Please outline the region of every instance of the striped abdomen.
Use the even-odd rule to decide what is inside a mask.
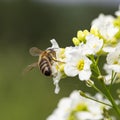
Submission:
[[[42,73],[47,76],[51,76],[52,72],[51,68],[51,64],[48,59],[49,58],[46,57],[42,58],[39,64],[39,67]]]

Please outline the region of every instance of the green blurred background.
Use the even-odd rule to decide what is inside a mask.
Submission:
[[[61,89],[59,94],[57,96],[54,92],[54,87],[53,83],[52,78],[46,77],[42,75],[38,69],[33,70],[23,76],[22,73],[23,70],[27,65],[37,61],[38,58],[30,56],[28,52],[30,48],[34,46],[38,47],[43,50],[50,46],[51,46],[50,41],[54,37],[62,48],[68,46],[73,45],[71,41],[72,37],[76,36],[76,32],[79,30],[88,29],[89,31],[91,21],[99,15],[99,13],[109,14],[113,14],[118,8],[117,2],[111,5],[108,0],[107,0],[106,4],[97,4],[97,2],[89,4],[90,3],[69,4],[65,3],[66,4],[49,3],[45,2],[25,1],[20,1],[0,1],[0,120],[45,120],[52,112],[56,107],[58,102],[60,98],[67,96],[71,93],[72,90],[76,89],[80,89],[90,91],[91,89],[87,87],[76,78],[72,79],[70,78],[64,79],[60,81],[60,85]]]

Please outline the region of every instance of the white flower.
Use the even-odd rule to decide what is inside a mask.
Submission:
[[[106,15],[106,16],[102,14],[100,14],[99,17],[94,20],[93,20],[91,28],[94,29],[98,30],[98,31],[103,38],[107,41],[108,41],[112,40],[118,31],[119,29],[118,28],[114,26],[113,22],[115,18],[114,17],[110,15]]]
[[[59,101],[58,106],[54,111],[47,119],[48,120],[70,120],[70,118],[73,118],[75,120],[99,120],[104,118],[103,113],[103,108],[107,106],[104,105],[91,100],[85,98],[81,96],[80,95],[78,91],[73,91],[69,97],[63,98]],[[96,94],[95,98],[98,100],[103,101],[101,102],[105,102],[109,103],[108,102],[105,98],[104,100],[100,94]],[[106,108],[109,109],[109,107]]]
[[[116,78],[114,82],[113,80],[114,83],[117,82],[115,83],[119,82],[120,74],[120,43],[113,49],[115,50],[112,50],[109,54],[108,52],[107,59],[106,57],[107,62],[104,66],[104,70],[106,71],[107,75],[105,75],[105,82],[106,84],[110,84],[111,83],[112,73],[113,72],[117,73],[116,74]]]
[[[83,50],[83,54],[88,55],[89,54],[93,54],[94,55],[98,53],[101,49],[103,45],[103,41],[104,40],[100,39],[92,34],[90,34],[86,36],[86,44],[84,44],[82,50]]]
[[[112,72],[116,72],[116,81],[114,82],[118,82],[120,77],[120,42],[118,45],[109,52],[106,58],[107,62],[104,66],[105,67],[103,67],[107,74],[106,76],[105,74],[105,82],[106,84],[110,84],[111,83],[112,73]]]
[[[115,72],[120,73],[120,44],[118,44],[115,49],[114,51],[110,52],[107,56],[106,60],[107,60],[108,67],[109,69],[114,71]]]
[[[104,46],[102,50],[107,53],[115,51],[115,47],[111,46]]]
[[[78,47],[73,47],[69,48],[66,48],[65,55],[66,53],[66,63],[64,69],[65,74],[68,76],[75,77],[73,76],[79,75],[79,79],[82,80],[89,80],[89,79],[91,75],[91,73],[90,66],[92,62],[84,55],[82,55],[82,49],[81,49]]]
[[[52,67],[52,71],[53,79],[53,83],[55,86],[55,93],[58,94],[60,90],[59,83],[60,79],[61,81],[62,76],[61,72],[59,72],[56,68],[56,67],[57,66],[55,62]]]
[[[64,74],[63,70],[63,66],[64,62],[63,64],[64,59],[63,55],[64,57],[64,49],[60,48],[58,44],[55,39],[52,39],[50,42],[52,43],[52,47],[47,48],[49,49],[53,49],[54,50],[56,54],[56,58],[53,59],[55,59],[52,65],[52,69],[53,83],[55,86],[55,93],[58,94],[60,90],[59,83],[59,82],[61,79],[62,77],[63,79]]]
[[[115,12],[115,15],[119,17],[120,15],[120,4],[119,6],[119,10]]]
[[[47,49],[52,49],[56,50],[59,49],[59,46],[55,39],[53,39],[49,41],[51,42],[52,46]]]
[[[109,69],[109,65],[107,64],[105,64],[103,68],[106,72],[108,74],[104,76],[106,78],[104,80],[105,84],[109,85],[111,83],[112,71],[113,70]]]
[[[49,120],[67,120],[67,118],[70,113],[71,106],[70,105],[72,102],[72,100],[66,97],[67,98],[62,98],[58,104],[58,105],[57,109],[54,110],[52,115],[51,115],[46,119]]]
[[[64,63],[54,62],[52,66],[52,72],[53,78],[53,82],[55,86],[55,93],[58,94],[60,90],[59,83],[60,80],[65,77],[64,70]]]

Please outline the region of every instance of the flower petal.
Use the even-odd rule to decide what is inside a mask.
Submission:
[[[66,64],[64,68],[64,71],[67,76],[71,76],[72,77],[76,76],[79,72],[76,68],[77,67],[75,67],[70,64]]]
[[[84,71],[80,71],[79,74],[79,79],[83,81],[85,80],[89,80],[91,75],[91,71],[90,70],[86,71],[82,70]]]

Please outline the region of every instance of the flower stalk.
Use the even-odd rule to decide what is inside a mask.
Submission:
[[[94,101],[108,106],[110,107],[114,107],[111,105],[98,100],[87,95],[82,91],[79,91],[80,95],[86,98]]]
[[[118,106],[115,102],[115,101],[112,96],[110,92],[110,88],[109,90],[104,83],[104,77],[102,76],[99,68],[97,64],[96,67],[96,68],[99,75],[98,79],[100,79],[100,80],[105,91],[106,92],[103,92],[94,85],[92,87],[97,91],[107,98],[111,103],[114,110],[116,111],[119,116],[120,116],[120,108]],[[111,86],[114,79],[115,79],[116,73],[112,73],[114,72],[112,70],[111,82],[110,86]]]

